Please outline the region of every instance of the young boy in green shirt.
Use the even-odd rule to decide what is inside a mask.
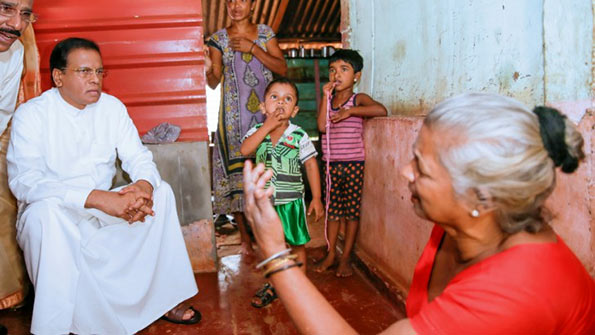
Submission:
[[[256,163],[264,163],[267,169],[273,170],[273,176],[270,182],[275,190],[273,197],[274,205],[283,225],[286,241],[291,246],[293,253],[297,255],[297,261],[303,263],[302,271],[306,272],[306,252],[305,245],[310,239],[307,225],[304,198],[304,185],[301,173],[301,163],[305,167],[312,194],[312,200],[307,214],[314,212],[318,221],[324,213],[321,197],[320,176],[316,159],[317,153],[306,132],[298,126],[291,123],[289,119],[296,115],[299,109],[297,105],[299,97],[297,88],[293,82],[286,78],[277,78],[266,87],[264,101],[260,106],[261,110],[267,116],[265,122],[255,126],[246,133],[241,146],[242,155],[249,156],[256,152]],[[270,304],[276,297],[274,289],[267,284],[258,292],[255,300],[252,305],[259,308]]]

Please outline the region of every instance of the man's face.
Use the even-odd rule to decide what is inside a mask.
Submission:
[[[32,16],[32,12],[33,0],[0,0],[0,52],[4,52],[8,50],[17,38],[20,37],[23,32],[27,27],[29,23],[28,21]]]
[[[97,51],[90,49],[75,49],[71,50],[67,58],[67,65],[65,69],[54,69],[52,74],[55,83],[58,88],[63,99],[76,108],[83,109],[87,105],[97,102],[101,95],[103,75],[103,68],[101,56]]]

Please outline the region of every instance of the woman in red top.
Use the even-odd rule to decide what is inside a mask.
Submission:
[[[595,283],[578,260],[544,219],[543,203],[555,187],[555,167],[567,173],[574,172],[583,156],[583,138],[572,123],[553,108],[538,107],[531,111],[514,99],[490,94],[467,94],[449,99],[436,106],[426,119],[413,149],[414,159],[401,171],[408,181],[416,214],[437,224],[416,267],[407,302],[408,319],[401,320],[384,331],[388,334],[441,333],[509,333],[562,334],[595,333]],[[285,306],[302,333],[331,334],[349,334],[356,333],[291,262],[278,254],[284,247],[282,228],[268,199],[272,191],[263,188],[270,175],[262,166],[247,166],[244,171],[244,179],[247,213],[253,225],[257,241],[266,257],[273,258],[272,265],[263,265]]]

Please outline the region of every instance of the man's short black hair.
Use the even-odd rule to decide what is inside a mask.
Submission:
[[[296,105],[298,104],[299,100],[299,92],[297,87],[295,83],[291,80],[285,77],[278,77],[272,81],[268,84],[265,90],[264,95],[265,99],[271,87],[275,84],[286,84],[290,85],[293,89],[295,93],[296,99]]]
[[[354,74],[360,72],[363,68],[363,59],[361,55],[357,51],[349,49],[339,49],[330,57],[328,62],[329,66],[333,63],[339,60],[342,60],[350,64],[354,70]]]
[[[72,37],[74,38],[68,38],[59,42],[54,48],[50,56],[50,76],[54,69],[58,69],[61,70],[67,67],[67,59],[69,54],[73,51],[79,49],[84,49],[95,50],[101,55],[100,49],[96,43],[90,40],[82,38]]]

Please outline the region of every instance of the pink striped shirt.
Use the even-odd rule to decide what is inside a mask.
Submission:
[[[337,123],[330,122],[330,129],[327,134],[322,134],[322,148],[323,154],[322,158],[325,162],[329,157],[327,142],[327,135],[330,136],[330,162],[343,161],[365,161],[363,137],[363,117],[352,116]],[[331,107],[330,114],[331,116],[339,112],[340,108],[349,107],[354,107],[356,94],[353,94],[338,110]]]

